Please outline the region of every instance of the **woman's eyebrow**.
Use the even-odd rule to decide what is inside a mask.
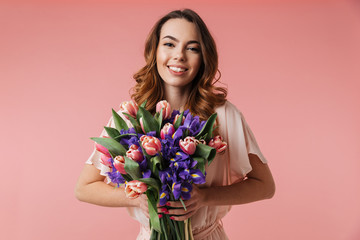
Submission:
[[[176,38],[170,35],[168,35],[162,38],[163,39],[168,38],[176,42],[178,42],[180,41]],[[197,41],[195,40],[191,40],[186,43],[189,44],[195,43],[200,45],[201,44]]]

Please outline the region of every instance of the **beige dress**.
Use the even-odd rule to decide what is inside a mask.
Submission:
[[[222,154],[218,154],[211,164],[207,169],[206,183],[202,186],[219,186],[228,185],[242,180],[252,169],[248,156],[249,153],[256,154],[263,163],[268,163],[260,150],[253,134],[245,120],[243,114],[233,105],[228,100],[225,104],[217,108],[219,127],[219,133],[228,144],[227,150]],[[221,220],[230,210],[232,206],[217,206],[213,207],[204,207],[198,210],[196,214],[192,216],[191,220],[194,238],[196,240],[221,240],[228,239],[224,231]],[[140,222],[140,232],[136,240],[148,240],[150,236],[149,221],[139,208],[127,208],[131,217]],[[90,157],[85,163],[92,164],[100,170],[100,174],[105,176],[109,169],[100,163],[100,153],[94,150]],[[114,126],[113,122],[111,118],[107,126]],[[101,135],[106,135],[104,130]],[[108,183],[111,181],[107,178]]]

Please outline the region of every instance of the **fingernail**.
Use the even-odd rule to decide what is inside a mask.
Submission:
[[[174,220],[174,217],[172,216],[171,215],[170,219]]]
[[[163,212],[167,212],[167,208],[161,208],[162,213]]]
[[[161,218],[164,216],[162,214],[158,214],[158,217]]]
[[[168,202],[167,201],[166,206],[170,206],[170,203]]]

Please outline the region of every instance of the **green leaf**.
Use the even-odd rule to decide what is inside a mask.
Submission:
[[[140,118],[142,118],[143,126],[146,133],[150,132],[151,131],[156,131],[158,135],[159,133],[158,128],[158,124],[151,113],[144,108],[143,107],[139,107],[139,109],[137,113],[137,118],[139,121],[140,123]]]
[[[214,158],[216,154],[216,150],[213,148],[207,145],[203,144],[198,144],[196,148],[196,150],[194,154],[194,157],[201,157],[207,160],[208,162],[208,166],[211,163]]]
[[[135,180],[133,179],[128,175],[124,174],[121,174],[124,179],[128,182],[133,181],[131,180]]]
[[[151,226],[158,232],[160,233],[162,232],[161,229],[160,222],[157,211],[157,200],[158,192],[154,192],[154,191],[149,190],[145,192],[148,198],[148,204],[150,219]]]
[[[155,174],[156,177],[159,177],[159,175],[158,171],[161,170],[162,170],[161,159],[161,158],[158,154],[157,156],[150,158],[149,164],[151,172]]]
[[[204,174],[205,174],[205,159],[201,157],[193,157],[192,156],[193,160],[197,161],[197,165],[196,165],[199,170]]]
[[[164,216],[169,224],[170,227],[172,231],[170,232],[172,233],[174,237],[173,239],[182,239],[175,224],[177,225],[177,222],[175,220],[171,220],[169,217],[169,215],[166,215]]]
[[[159,191],[161,187],[161,183],[157,180],[153,178],[139,178],[138,180],[145,183],[149,186],[153,187],[154,188],[158,191]]]
[[[164,218],[162,218],[160,219],[160,223],[163,233],[164,238],[165,236],[165,240],[169,240],[168,235],[167,227],[164,222]]]
[[[114,109],[112,109],[112,113],[114,122],[117,130],[120,132],[122,129],[127,130],[128,130],[128,127],[126,123]]]
[[[206,139],[207,142],[212,136],[214,123],[215,123],[217,115],[217,113],[213,113],[208,119],[203,127],[200,131],[195,137],[198,139],[206,134],[207,134]]]
[[[165,108],[162,108],[157,118],[156,117],[157,124],[158,122],[158,127],[157,131],[160,132],[161,131],[162,121],[163,119],[162,118],[163,114],[162,116],[163,110]]]
[[[140,125],[138,121],[130,115],[126,113],[122,113],[125,115],[129,118],[130,121],[137,133],[142,133],[142,130]]]
[[[157,240],[158,238],[158,233],[159,232],[155,231],[155,229],[151,227],[151,233],[150,240]]]
[[[117,156],[118,155],[125,155],[127,150],[121,144],[115,140],[111,138],[107,138],[93,137],[94,138],[90,138],[99,144],[103,146],[113,153],[113,154]]]
[[[186,239],[185,236],[185,226],[184,221],[178,221],[176,222],[179,228],[179,231],[181,235],[181,239]]]
[[[140,107],[145,108],[147,103],[147,98],[140,106]]]
[[[142,177],[139,164],[133,160],[125,156],[124,155],[125,161],[125,167],[124,165],[125,170],[133,179],[137,180]]]
[[[136,136],[138,135],[133,133],[129,133],[127,134],[123,134],[118,136],[114,138],[115,140],[120,141],[121,138],[129,136]]]
[[[183,111],[180,115],[180,116],[175,123],[174,126],[175,129],[178,129],[182,122],[183,117],[184,113]]]
[[[109,127],[104,127],[104,128],[109,136],[114,139],[118,137],[119,135],[120,137],[120,133],[117,129]]]

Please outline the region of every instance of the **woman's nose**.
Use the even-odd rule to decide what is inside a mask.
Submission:
[[[182,49],[178,49],[178,51],[177,49],[174,55],[174,59],[180,61],[185,61],[186,59],[184,52]]]

